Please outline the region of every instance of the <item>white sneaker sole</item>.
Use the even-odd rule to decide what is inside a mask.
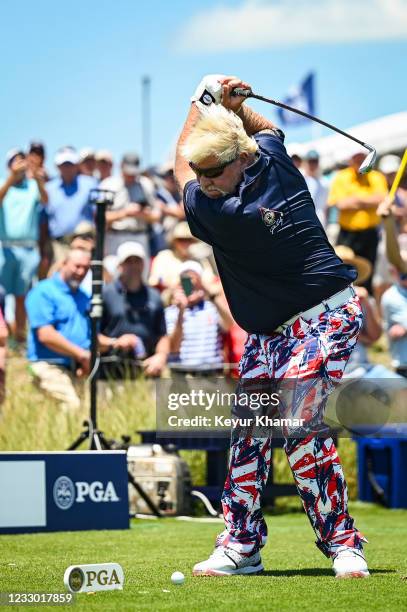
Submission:
[[[244,575],[251,575],[260,573],[265,569],[261,563],[255,566],[249,566],[241,568],[237,568],[236,570],[217,570],[209,568],[204,570],[193,570],[193,576],[221,576]]]
[[[337,574],[336,573],[335,578],[340,579],[362,578],[367,578],[371,576],[368,570],[360,570],[358,571],[349,572]]]

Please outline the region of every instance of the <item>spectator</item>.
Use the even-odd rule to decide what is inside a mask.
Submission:
[[[345,373],[345,377],[353,376],[355,372],[361,375],[365,374],[375,365],[370,363],[367,351],[367,347],[372,344],[380,338],[382,331],[379,315],[375,306],[366,289],[362,285],[371,274],[371,264],[367,259],[358,256],[347,246],[340,245],[335,248],[336,254],[341,258],[343,262],[354,267],[357,271],[357,277],[354,282],[356,292],[360,301],[364,315],[363,326],[358,338],[358,341],[347,363]]]
[[[406,271],[403,273],[398,272],[398,281],[382,295],[382,305],[384,325],[389,339],[392,361],[398,373],[407,378],[407,251],[400,254],[406,263]]]
[[[47,189],[49,200],[49,204],[47,209],[50,234],[52,240],[53,256],[55,261],[63,260],[68,250],[73,232],[81,221],[93,222],[93,210],[89,200],[90,191],[98,185],[94,178],[79,173],[79,157],[76,151],[71,147],[64,147],[57,152],[55,159],[55,163],[58,169],[60,176],[47,183]]]
[[[183,263],[179,270],[180,276],[180,283],[174,291],[172,305],[166,308],[165,315],[170,341],[170,353],[169,366],[175,369],[194,374],[200,372],[215,374],[223,371],[223,357],[222,332],[227,332],[234,322],[224,302],[220,286],[217,292],[210,294],[204,287],[202,280],[203,267],[197,262],[191,260]]]
[[[397,373],[407,377],[407,251],[400,250],[397,238],[397,230],[393,211],[395,207],[387,197],[378,208],[377,213],[383,217],[386,239],[386,249],[389,260],[394,266],[397,273],[397,282],[384,293],[382,299],[382,305],[384,325],[388,335],[393,364],[396,368]]]
[[[172,163],[167,163],[156,172],[153,179],[155,184],[156,191],[155,192],[156,201],[160,208],[162,216],[161,223],[154,223],[154,233],[152,237],[152,255],[156,256],[159,252],[168,248],[168,244],[172,231],[179,221],[185,219],[185,215],[180,193],[174,177]]]
[[[32,141],[29,146],[27,157],[27,174],[28,178],[35,178],[34,175],[38,173],[38,170],[41,170],[42,175],[45,182],[49,181],[49,177],[45,167],[45,147],[43,143],[39,141]]]
[[[168,163],[159,169],[158,174],[158,179],[159,183],[156,192],[156,198],[160,203],[163,216],[162,226],[168,239],[177,222],[184,220],[185,216],[181,195],[174,177],[173,163]]]
[[[373,279],[374,292],[378,305],[380,305],[382,295],[393,283],[393,278],[390,264],[386,254],[386,244],[384,230],[380,233],[376,264]],[[386,179],[389,191],[392,185],[401,160],[397,155],[386,155],[381,158],[378,166],[379,170],[383,173]],[[396,194],[393,210],[394,215],[398,229],[402,229],[407,213],[407,199],[405,196],[405,191],[399,188]]]
[[[48,201],[44,183],[43,173],[39,169],[34,170],[33,178],[27,178],[27,160],[23,151],[15,149],[7,154],[7,164],[9,172],[8,178],[0,183],[0,283],[8,294],[15,295],[15,317],[14,334],[16,342],[24,342],[25,336],[26,316],[24,302],[26,294],[37,271],[40,259],[38,246],[39,232],[39,219],[41,203],[45,205]]]
[[[90,262],[90,252],[78,249],[73,249],[68,252],[61,270],[48,279],[39,282],[28,294],[26,304],[30,328],[28,347],[28,358],[30,362],[30,368],[35,380],[41,389],[60,402],[65,409],[79,408],[80,400],[75,385],[76,379],[89,373],[90,359],[90,330],[88,313],[90,305],[89,297],[81,290],[80,285],[89,270]]]
[[[375,171],[362,175],[358,174],[358,169],[365,156],[364,152],[357,150],[350,159],[349,167],[339,171],[333,179],[328,198],[328,205],[337,207],[339,211],[339,220],[340,230],[338,238],[338,244],[349,246],[356,254],[368,259],[372,265],[374,271],[378,242],[378,227],[381,221],[376,212],[377,205],[381,202],[387,191],[387,186],[385,178],[382,173]],[[372,294],[372,282],[370,277],[364,285],[368,290]]]
[[[401,250],[407,252],[407,243],[405,248],[400,248],[399,243],[403,243],[402,238],[405,238],[405,233],[398,236],[398,230],[394,214],[395,208],[394,204],[387,196],[384,201],[379,206],[376,213],[383,218],[383,223],[385,232],[386,246],[386,253],[389,261],[395,268],[398,273],[402,275],[407,274],[407,258],[402,255]]]
[[[113,207],[106,211],[107,232],[106,237],[106,254],[115,254],[120,245],[129,241],[136,241],[142,245],[146,253],[146,263],[150,256],[149,239],[152,223],[160,220],[161,214],[154,197],[154,186],[151,180],[146,177],[140,175],[139,160],[137,154],[129,153],[122,158],[120,177],[110,177],[100,182],[100,188],[116,192]],[[145,265],[144,275],[148,275],[148,265]]]
[[[80,150],[79,155],[80,161],[79,166],[79,170],[80,174],[91,177],[95,176],[96,164],[95,153],[93,149],[89,148],[84,148]]]
[[[6,385],[6,363],[7,345],[8,331],[6,323],[4,319],[4,312],[2,308],[0,308],[0,404],[4,402],[5,397]]]
[[[39,238],[38,242],[40,258],[37,275],[40,280],[47,276],[52,260],[52,247],[49,234],[48,219],[46,212],[43,208],[40,213],[39,222]],[[27,178],[34,178],[35,174],[42,174],[44,182],[50,181],[49,176],[45,166],[45,147],[43,143],[39,141],[32,141],[29,146],[29,150],[27,156]]]
[[[73,234],[69,247],[69,249],[77,249],[87,251],[91,256],[95,245],[95,228],[90,222],[84,221],[78,225]],[[80,287],[87,295],[92,296],[92,271],[90,268],[80,286]],[[52,276],[56,272],[60,271],[64,264],[65,259],[61,259],[52,266],[48,276]]]
[[[303,172],[303,155],[299,145],[296,143],[292,143],[288,146],[287,150],[290,157],[293,163],[296,168]]]
[[[113,162],[113,157],[110,151],[104,149],[96,152],[95,156],[96,164],[96,168],[99,180],[102,181],[112,176]]]
[[[182,221],[177,224],[173,230],[170,241],[171,248],[163,250],[157,255],[153,261],[149,281],[150,286],[157,287],[161,292],[164,289],[176,287],[179,283],[180,270],[184,262],[192,258],[191,247],[199,242],[192,234],[186,221]],[[214,282],[215,277],[208,259],[206,258],[201,261],[203,268],[203,282],[208,285]]]
[[[319,219],[325,229],[327,225],[327,209],[328,185],[323,177],[322,179],[319,164],[319,156],[318,152],[314,150],[310,150],[305,156],[304,161],[304,177],[315,206],[316,212]]]
[[[120,245],[117,252],[117,260],[119,275],[113,282],[105,286],[103,293],[103,314],[100,329],[99,342],[102,351],[119,353],[128,363],[135,365],[135,361],[143,360],[142,364],[146,375],[153,376],[159,376],[165,367],[169,351],[169,343],[166,330],[163,306],[158,292],[144,284],[142,280],[143,269],[146,261],[146,254],[141,244],[136,242],[127,242]],[[104,371],[112,377],[118,378],[123,377],[124,368],[108,368]]]

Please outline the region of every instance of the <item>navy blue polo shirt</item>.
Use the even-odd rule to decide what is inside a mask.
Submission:
[[[37,332],[40,327],[51,325],[65,338],[84,349],[90,349],[90,323],[88,314],[90,306],[90,297],[80,288],[74,291],[64,282],[58,272],[50,278],[41,281],[28,293],[25,303],[30,327],[28,339],[28,360],[33,361],[39,361],[43,360],[61,365],[70,366],[71,358],[51,350],[39,341]]]
[[[316,214],[315,207],[302,174],[293,164],[284,147],[282,133],[260,132],[254,136],[259,146],[259,157],[245,170],[243,179],[235,193],[215,199],[205,196],[196,180],[188,182],[184,190],[184,202],[186,217],[193,235],[212,246],[221,281],[233,316],[239,325],[249,333],[268,334],[294,315],[315,305],[349,285],[356,277],[356,271],[342,262],[335,253]]]
[[[100,329],[101,333],[112,338],[116,338],[124,334],[136,334],[143,342],[148,356],[152,355],[160,338],[166,335],[166,325],[163,305],[159,293],[154,289],[143,284],[137,292],[126,291],[120,280],[116,280],[105,286],[103,292],[103,312]]]

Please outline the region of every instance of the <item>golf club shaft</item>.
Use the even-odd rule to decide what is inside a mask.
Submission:
[[[332,125],[320,119],[301,110],[297,109],[278,101],[256,94],[249,89],[235,88],[232,93],[232,95],[241,95],[247,98],[254,98],[274,105],[289,111],[293,112],[327,127],[349,139],[359,144],[370,151],[374,151],[373,147],[355,137]]]
[[[406,167],[407,163],[407,149],[405,149],[403,156],[396,175],[389,193],[389,199],[392,200],[394,199],[396,192],[398,188]]]

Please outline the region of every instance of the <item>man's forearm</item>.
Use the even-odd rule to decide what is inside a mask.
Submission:
[[[47,205],[49,200],[48,198],[48,194],[43,181],[41,180],[37,180],[37,183],[39,191],[41,204],[46,205]]]
[[[407,273],[407,262],[403,261],[400,252],[399,244],[398,244],[396,227],[394,218],[391,214],[386,217],[384,217],[383,222],[385,230],[386,242],[386,253],[389,260],[392,265],[395,266],[398,271],[402,273]]]
[[[115,338],[110,337],[100,333],[98,335],[98,346],[99,350],[101,353],[105,353],[116,346],[115,345],[117,339]]]
[[[0,186],[0,204],[2,204],[2,202],[10,187],[13,186],[14,183],[11,177],[8,177],[4,183]]]
[[[127,216],[125,207],[124,209],[106,211],[105,218],[106,216],[106,224],[109,228],[111,224],[116,221],[124,219]]]
[[[367,196],[360,198],[360,202],[364,207],[368,208],[372,207],[377,208],[377,207],[383,200],[386,194],[372,194],[374,195]]]
[[[197,106],[193,103],[191,106],[177,143],[174,172],[176,180],[182,193],[184,187],[188,180],[192,180],[195,176],[189,166],[188,162],[181,153],[181,147],[184,145],[194,126],[198,121],[200,114]]]
[[[169,337],[170,353],[179,353],[182,339],[183,327],[183,313],[180,309],[178,316],[173,332],[172,332]]]
[[[71,357],[73,359],[79,359],[83,355],[84,349],[76,345],[68,340],[63,336],[52,326],[48,325],[41,328],[37,331],[39,341],[51,350],[65,356]]]
[[[223,331],[228,332],[234,323],[232,316],[228,307],[227,303],[222,294],[212,297],[212,300],[217,309],[220,316],[221,322],[221,326]]]
[[[167,359],[170,352],[170,341],[169,336],[166,335],[161,337],[156,346],[155,353],[155,354],[159,354],[163,355]]]
[[[258,113],[254,111],[244,103],[243,103],[240,109],[237,114],[241,119],[243,123],[245,129],[248,135],[251,136],[259,132],[259,131],[276,128],[275,124]]]

